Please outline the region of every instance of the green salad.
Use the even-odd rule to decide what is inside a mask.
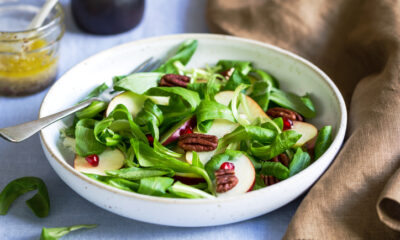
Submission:
[[[332,140],[332,126],[325,126],[319,130],[306,120],[313,118],[317,113],[310,95],[300,96],[280,89],[278,80],[264,70],[255,68],[250,61],[232,60],[220,60],[214,65],[190,69],[185,66],[194,54],[199,43],[195,40],[187,40],[180,45],[174,55],[153,71],[113,77],[113,90],[122,92],[109,102],[96,101],[75,115],[73,125],[61,131],[62,142],[75,152],[74,168],[89,177],[103,183],[126,191],[155,196],[173,198],[209,198],[233,196],[266,187],[293,176],[306,168],[326,151]],[[87,98],[98,96],[109,87],[104,83],[91,92]]]

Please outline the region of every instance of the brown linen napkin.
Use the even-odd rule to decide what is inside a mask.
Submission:
[[[328,170],[312,188],[299,207],[286,232],[285,239],[351,239],[355,238],[380,239],[400,239],[400,216],[400,0],[262,0],[208,0],[207,17],[210,28],[213,32],[235,35],[255,39],[273,44],[292,51],[312,61],[329,75],[339,87],[348,105],[349,113],[349,123],[347,140],[337,158]]]

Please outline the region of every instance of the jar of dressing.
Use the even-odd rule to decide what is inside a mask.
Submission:
[[[10,96],[31,94],[39,91],[50,85],[56,79],[59,56],[59,44],[65,29],[63,21],[64,15],[61,5],[57,3],[48,16],[42,26],[34,29],[27,29],[28,25],[45,2],[45,0],[17,0],[15,1],[0,1],[0,95],[6,95]]]

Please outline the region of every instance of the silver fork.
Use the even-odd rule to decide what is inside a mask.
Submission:
[[[90,98],[72,107],[57,113],[28,122],[14,126],[9,127],[0,129],[0,136],[9,141],[14,142],[20,142],[30,137],[42,129],[55,122],[85,108],[95,101],[109,101],[121,92],[117,92],[113,91],[113,87],[110,87],[97,97]],[[157,68],[160,64],[160,60],[152,61],[152,57],[145,61],[141,64],[134,70],[130,73],[151,71]]]

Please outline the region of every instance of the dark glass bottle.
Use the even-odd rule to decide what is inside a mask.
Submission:
[[[72,11],[75,21],[79,27],[88,32],[96,34],[102,34],[106,35],[111,34],[115,34],[127,31],[135,27],[141,20],[144,12],[145,0],[72,0],[71,5]]]

